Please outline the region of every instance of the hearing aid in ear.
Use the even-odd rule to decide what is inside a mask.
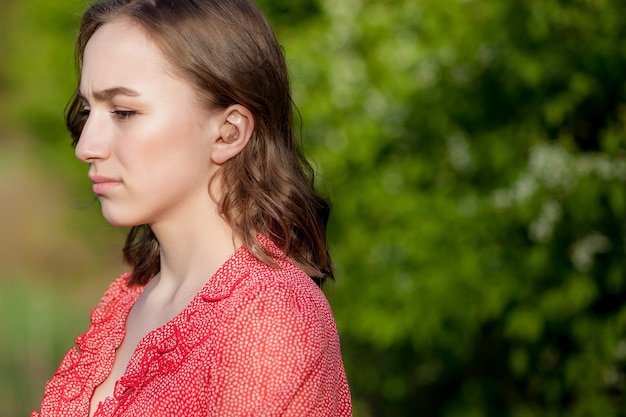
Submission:
[[[227,133],[222,135],[222,138],[224,142],[229,144],[235,142],[239,135],[239,129],[238,127],[241,122],[242,118],[241,114],[237,111],[233,111],[228,117],[225,122],[224,129],[227,129]]]
[[[236,127],[231,125],[229,132],[224,139],[226,143],[232,143],[237,139],[238,135],[238,131]]]

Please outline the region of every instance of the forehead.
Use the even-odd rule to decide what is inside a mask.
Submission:
[[[159,49],[148,37],[141,27],[128,19],[117,19],[102,26],[91,36],[84,50],[81,75],[80,90],[84,94],[93,89],[97,90],[120,86],[136,89],[149,83],[154,84],[162,83],[164,78],[172,78],[169,64]]]

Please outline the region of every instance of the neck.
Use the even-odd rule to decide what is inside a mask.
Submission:
[[[161,271],[156,277],[154,285],[165,291],[174,295],[180,290],[195,293],[205,284],[223,263],[231,257],[240,244],[240,239],[234,239],[232,229],[216,212],[201,216],[194,217],[190,216],[183,221],[173,222],[151,226],[160,244],[160,253]]]

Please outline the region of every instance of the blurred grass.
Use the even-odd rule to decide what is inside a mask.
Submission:
[[[14,277],[2,277],[0,284],[0,337],[2,341],[0,345],[0,371],[2,375],[0,379],[0,415],[5,416],[27,415],[33,408],[37,407],[39,399],[43,393],[43,382],[54,373],[54,363],[59,361],[65,351],[70,345],[77,330],[85,328],[88,323],[88,315],[85,307],[76,305],[76,297],[69,292],[60,290],[52,285],[43,285],[35,286],[31,284],[34,277]]]

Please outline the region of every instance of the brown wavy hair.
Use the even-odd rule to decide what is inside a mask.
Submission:
[[[79,75],[82,67],[82,58],[87,42],[99,27],[118,18],[129,18],[142,27],[168,60],[177,74],[196,88],[199,97],[210,108],[225,108],[233,104],[240,104],[248,108],[254,116],[255,130],[244,150],[223,165],[219,171],[223,193],[217,203],[219,211],[251,253],[266,264],[277,267],[273,254],[258,241],[257,234],[265,235],[320,285],[326,278],[333,278],[333,265],[327,248],[326,229],[330,209],[328,201],[317,193],[314,187],[314,171],[304,157],[294,134],[293,109],[288,71],[282,50],[269,24],[261,11],[251,0],[107,0],[94,3],[83,15],[76,46],[76,64]],[[159,242],[147,224],[131,227],[123,251],[125,261],[134,269],[128,285],[144,285],[160,271]],[[76,146],[85,122],[77,89],[66,111],[66,124]]]

